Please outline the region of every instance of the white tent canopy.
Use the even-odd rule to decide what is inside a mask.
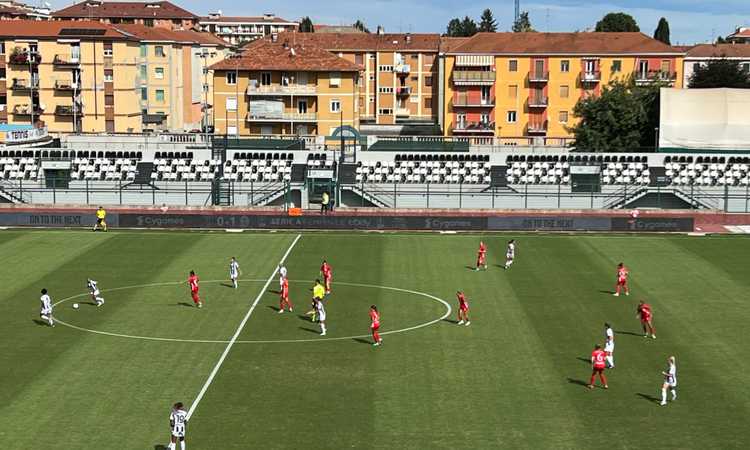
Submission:
[[[659,143],[660,148],[734,150],[750,150],[750,89],[683,89],[661,88]]]

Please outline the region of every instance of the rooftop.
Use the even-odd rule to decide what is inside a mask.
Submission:
[[[296,22],[291,21],[269,14],[261,16],[225,16],[217,14],[201,18],[201,23],[214,23],[237,24],[291,24],[296,25]]]
[[[139,2],[102,1],[98,0],[87,0],[62,9],[54,12],[51,15],[56,18],[89,18],[93,19],[108,18],[136,18],[183,19],[199,19],[196,15],[167,1]]]
[[[258,70],[281,71],[313,71],[322,72],[326,71],[359,72],[363,68],[335,55],[311,42],[293,44],[289,41],[280,39],[276,43],[269,39],[261,39],[254,42],[245,49],[242,54],[235,58],[226,59],[211,66],[212,70]]]
[[[226,42],[220,38],[210,33],[187,30],[173,30],[161,28],[149,27],[137,24],[117,24],[112,26],[120,31],[143,41],[164,42],[171,42],[192,43],[204,45],[228,46]]]
[[[8,21],[3,21],[0,27],[0,36],[8,38],[72,38],[99,39],[105,38],[110,39],[126,39],[129,37],[118,31],[110,25],[94,21],[48,21],[26,20],[12,20]]]
[[[313,44],[330,51],[428,51],[437,52],[440,45],[440,36],[436,34],[389,33],[385,34],[363,33],[304,33],[296,32],[289,34],[285,34],[284,39],[299,44]]]
[[[485,54],[571,54],[595,55],[620,54],[678,54],[682,53],[670,46],[638,32],[583,32],[561,33],[541,33],[535,32],[521,33],[504,32],[500,33],[478,33],[461,44],[454,47],[449,53],[462,54],[480,53]]]
[[[718,58],[724,57],[731,58],[745,58],[750,59],[750,45],[744,44],[701,44],[693,47],[688,50],[686,56],[688,58],[709,58],[713,57]]]

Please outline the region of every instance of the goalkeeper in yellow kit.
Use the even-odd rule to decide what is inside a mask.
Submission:
[[[305,313],[312,316],[311,320],[314,322],[316,321],[316,317],[317,311],[315,301],[322,301],[325,296],[325,289],[319,280],[316,279],[315,284],[312,290],[313,291],[312,310]]]
[[[106,216],[106,212],[102,206],[99,206],[96,212],[96,222],[94,226],[93,231],[97,231],[99,229],[106,232],[107,230],[107,225],[105,220]]]

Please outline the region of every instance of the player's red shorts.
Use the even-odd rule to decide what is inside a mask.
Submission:
[[[595,367],[593,369],[593,374],[602,374],[604,372],[605,368],[603,367],[599,368]]]
[[[484,257],[478,257],[477,260],[477,265],[484,265],[485,263],[486,258]]]
[[[625,279],[618,279],[617,284],[619,286],[626,286],[627,284],[627,280]]]
[[[372,331],[378,331],[380,326],[379,322],[374,322],[376,323],[372,323],[371,326]]]
[[[643,323],[647,323],[651,322],[651,315],[642,315],[641,318],[641,322]]]
[[[459,305],[459,309],[462,311],[468,311],[469,309],[468,304],[464,303],[463,303]]]
[[[192,291],[191,293],[193,301],[197,302],[200,301],[199,292],[197,291]]]

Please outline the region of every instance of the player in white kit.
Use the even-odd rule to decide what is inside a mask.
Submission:
[[[40,318],[48,323],[51,328],[55,326],[52,316],[53,308],[50,296],[48,294],[46,289],[42,289],[41,292],[40,302],[41,300]]]
[[[670,356],[668,359],[668,365],[667,370],[662,372],[664,379],[661,392],[662,399],[660,405],[664,406],[667,405],[667,390],[670,390],[672,394],[672,401],[676,400],[677,396],[677,377],[676,360],[674,356]]]
[[[287,277],[287,269],[283,264],[279,264],[278,269],[279,277],[280,289],[284,288],[283,287],[284,281]]]
[[[237,289],[238,287],[238,278],[240,274],[240,267],[235,257],[232,257],[230,262],[229,269],[229,274],[234,288]]]
[[[97,281],[91,279],[87,279],[87,287],[90,293],[92,299],[96,304],[97,307],[103,305],[104,301],[103,297],[101,297],[98,287]]]
[[[326,320],[326,313],[325,308],[321,299],[315,298],[315,309],[317,313],[319,324],[320,322],[321,331],[320,335],[325,336],[327,331],[325,322]]]
[[[505,267],[504,267],[506,270],[510,268],[514,261],[515,251],[515,240],[510,240],[508,243],[506,253],[506,260]]]
[[[609,368],[614,368],[614,361],[613,354],[615,345],[614,340],[614,333],[609,323],[605,323],[605,342],[604,349],[606,356],[606,362]]]
[[[168,446],[168,450],[175,450],[178,439],[180,443],[181,450],[186,450],[185,438],[187,421],[187,412],[183,409],[183,405],[181,402],[177,402],[174,406],[170,414],[170,418],[171,440]]]

